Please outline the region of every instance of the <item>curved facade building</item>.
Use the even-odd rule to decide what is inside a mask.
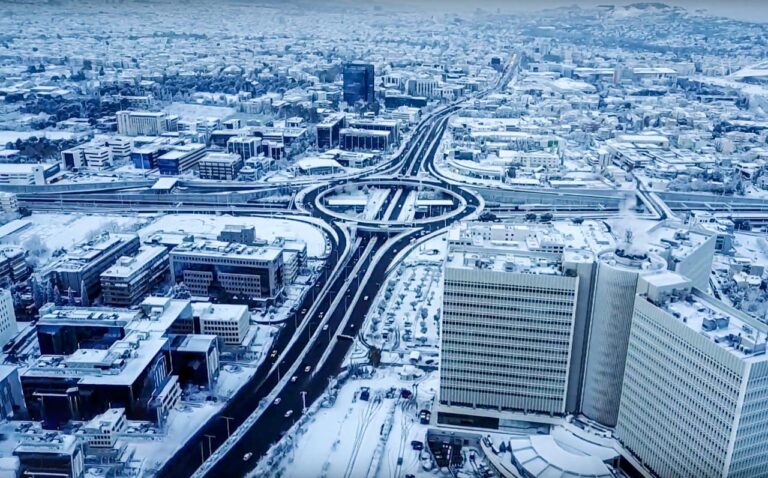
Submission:
[[[644,254],[630,254],[621,249],[600,254],[595,282],[585,374],[582,402],[582,413],[589,418],[609,427],[614,427],[617,421],[623,376],[638,279],[642,275],[667,269],[666,263],[660,256]]]

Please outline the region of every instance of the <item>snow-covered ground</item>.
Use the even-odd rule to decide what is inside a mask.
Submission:
[[[412,450],[411,441],[425,442],[428,425],[419,424],[419,410],[430,409],[438,387],[437,356],[439,336],[439,310],[442,299],[441,289],[442,265],[447,253],[445,235],[439,235],[417,246],[387,278],[375,300],[364,327],[366,343],[383,349],[382,366],[374,370],[372,376],[345,378],[340,386],[328,392],[336,400],[320,400],[311,407],[305,419],[299,422],[260,462],[252,476],[298,478],[310,476],[356,478],[361,477],[400,477],[411,474],[417,477],[434,476],[434,471],[427,470],[431,465],[427,451]],[[368,362],[366,348],[358,341],[345,362],[357,364]],[[370,400],[359,399],[362,388],[370,389]],[[412,351],[418,351],[422,357],[415,363],[409,359]],[[400,396],[403,388],[414,394],[407,399]]]
[[[437,386],[436,372],[414,380],[403,380],[398,373],[401,369],[388,367],[375,370],[373,377],[361,379],[350,378],[339,388],[334,404],[328,407],[314,406],[308,413],[307,420],[297,426],[263,458],[251,476],[268,477],[302,478],[308,476],[350,478],[403,476],[408,473],[420,476],[434,476],[421,468],[420,453],[411,449],[411,440],[425,441],[427,425],[419,424],[418,412],[429,404],[434,397]],[[360,400],[361,387],[370,388],[370,400]],[[408,399],[401,398],[401,389],[419,391]]]
[[[83,213],[61,214],[34,213],[30,216],[17,221],[26,222],[30,224],[19,231],[2,238],[3,243],[18,244],[32,250],[32,246],[44,246],[37,249],[41,252],[38,256],[43,265],[54,250],[61,248],[67,249],[88,238],[104,232],[125,232],[134,231],[151,220],[151,217],[139,215],[126,216],[103,214],[87,214]]]
[[[20,131],[14,131],[2,130],[0,133],[0,146],[4,146],[9,142],[14,142],[19,139],[26,140],[32,137],[42,138],[44,137],[53,140],[64,140],[71,139],[85,135],[76,133],[64,131],[50,130]]]

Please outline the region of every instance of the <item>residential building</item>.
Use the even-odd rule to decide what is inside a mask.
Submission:
[[[124,256],[120,258],[100,275],[100,281],[102,293],[102,300],[105,305],[128,307],[140,303],[149,292],[153,286],[160,282],[169,270],[169,254],[167,248],[160,246],[143,246],[135,256]]]

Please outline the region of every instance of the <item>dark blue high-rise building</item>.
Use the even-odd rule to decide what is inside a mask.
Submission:
[[[360,100],[367,104],[372,104],[374,101],[374,65],[370,64],[356,63],[349,63],[344,65],[343,72],[343,99],[348,104],[354,104]]]

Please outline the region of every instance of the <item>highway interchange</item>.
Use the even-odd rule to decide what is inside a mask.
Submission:
[[[478,216],[487,201],[488,209],[501,217],[546,210],[568,216],[606,217],[617,214],[624,197],[576,192],[509,190],[499,201],[495,191],[483,191],[483,187],[459,185],[442,177],[434,166],[435,155],[449,119],[463,104],[455,103],[425,116],[399,154],[374,169],[319,184],[307,182],[244,187],[240,185],[216,186],[181,182],[181,194],[158,194],[145,184],[82,186],[66,191],[58,187],[42,193],[33,191],[18,191],[19,203],[35,211],[194,212],[201,210],[246,215],[276,215],[303,220],[310,216],[325,222],[330,249],[327,264],[319,274],[311,294],[306,294],[285,322],[267,359],[263,361],[252,378],[217,414],[192,436],[156,474],[163,477],[217,476],[245,476],[276,441],[301,417],[303,408],[318,399],[337,375],[353,342],[347,339],[356,335],[378,290],[397,255],[422,236],[447,227],[457,221]],[[352,225],[322,208],[322,191],[344,184],[368,184],[386,181],[390,190],[375,220]],[[457,198],[457,208],[450,214],[417,222],[400,220],[407,195],[398,190],[418,183],[450,190]],[[689,209],[697,197],[653,194],[639,187],[633,194],[644,204],[647,216],[663,219],[676,210]],[[702,200],[697,206],[714,211],[729,211],[766,220],[768,208],[765,202]],[[517,61],[513,54],[496,86],[475,96],[476,98],[504,87],[516,77]],[[269,202],[270,195],[293,196],[291,201]]]

